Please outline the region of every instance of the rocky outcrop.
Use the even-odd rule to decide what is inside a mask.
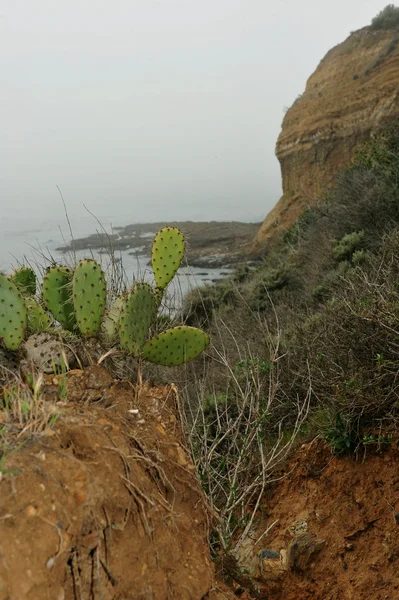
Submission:
[[[399,117],[399,26],[388,30],[373,30],[367,27],[353,33],[343,42],[329,51],[307,83],[305,92],[286,113],[276,147],[276,154],[281,164],[283,195],[264,221],[255,239],[254,249],[258,251],[266,248],[299,217],[306,207],[313,205],[334,182],[338,172],[349,164],[357,148],[384,124]]]

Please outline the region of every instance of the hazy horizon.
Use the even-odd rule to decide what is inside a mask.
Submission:
[[[71,219],[76,222],[88,215],[84,205],[98,217],[119,226],[132,222],[164,220],[262,220],[281,194],[280,167],[273,153],[284,111],[305,88],[306,81],[328,50],[348,37],[350,31],[365,26],[388,3],[384,0],[360,0],[327,2],[284,0],[268,8],[262,0],[204,0],[200,3],[193,0],[78,1],[16,0],[12,3],[0,0],[0,65],[2,74],[0,160],[1,223],[20,218],[33,221],[65,217],[57,186],[62,190]]]

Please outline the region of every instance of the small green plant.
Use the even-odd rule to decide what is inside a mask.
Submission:
[[[6,431],[6,427],[2,427],[0,430],[0,482],[4,475],[13,476],[17,475],[21,472],[15,469],[9,469],[6,467],[6,463],[9,458],[12,454],[16,452],[24,446],[25,440],[16,446],[11,447],[9,444],[5,435]]]
[[[390,434],[383,434],[380,433],[376,434],[372,434],[364,435],[361,441],[363,446],[389,446],[392,442],[393,436]]]
[[[271,367],[270,361],[267,361],[258,357],[252,358],[247,358],[236,363],[235,365],[234,372],[236,375],[245,374],[250,374],[269,375]]]
[[[36,275],[32,268],[25,267],[21,267],[12,274],[10,278],[24,297],[34,297],[36,293],[36,289],[37,285]]]
[[[335,454],[348,453],[354,452],[357,447],[357,434],[350,419],[340,413],[336,413],[335,415],[329,418],[323,428],[323,434],[326,441],[330,446]]]

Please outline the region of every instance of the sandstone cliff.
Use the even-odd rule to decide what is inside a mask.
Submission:
[[[340,169],[347,166],[353,157],[356,149],[386,122],[399,117],[399,25],[392,29],[376,31],[366,27],[353,33],[343,42],[329,51],[307,83],[305,92],[286,113],[276,147],[276,154],[281,164],[283,195],[264,221],[255,239],[254,249],[258,251],[266,248],[297,219],[307,206],[312,206],[334,181]]]

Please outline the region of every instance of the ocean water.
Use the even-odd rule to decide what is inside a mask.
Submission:
[[[74,260],[73,256],[59,252],[56,248],[68,244],[71,239],[69,224],[66,218],[62,219],[53,219],[22,215],[2,218],[0,228],[0,271],[8,272],[21,263],[29,263],[39,274],[43,269],[54,261],[64,264],[73,264]],[[223,278],[229,269],[212,269],[187,267],[180,269],[175,279],[169,287],[169,296],[174,299],[175,304],[180,304],[183,296],[189,291],[217,279]],[[129,250],[117,252],[116,258],[123,271],[127,282],[131,283],[138,278],[152,283],[152,272],[149,264],[149,257],[129,255]],[[112,224],[110,219],[102,218],[100,225],[92,215],[89,215],[70,220],[70,224],[74,238],[84,237],[96,232],[103,232],[112,233],[112,227],[123,226],[130,224],[128,220],[116,222]],[[108,253],[104,252],[93,251],[92,256],[101,263],[109,278],[111,271],[110,258]],[[76,259],[91,256],[91,251],[86,250],[76,252]]]

